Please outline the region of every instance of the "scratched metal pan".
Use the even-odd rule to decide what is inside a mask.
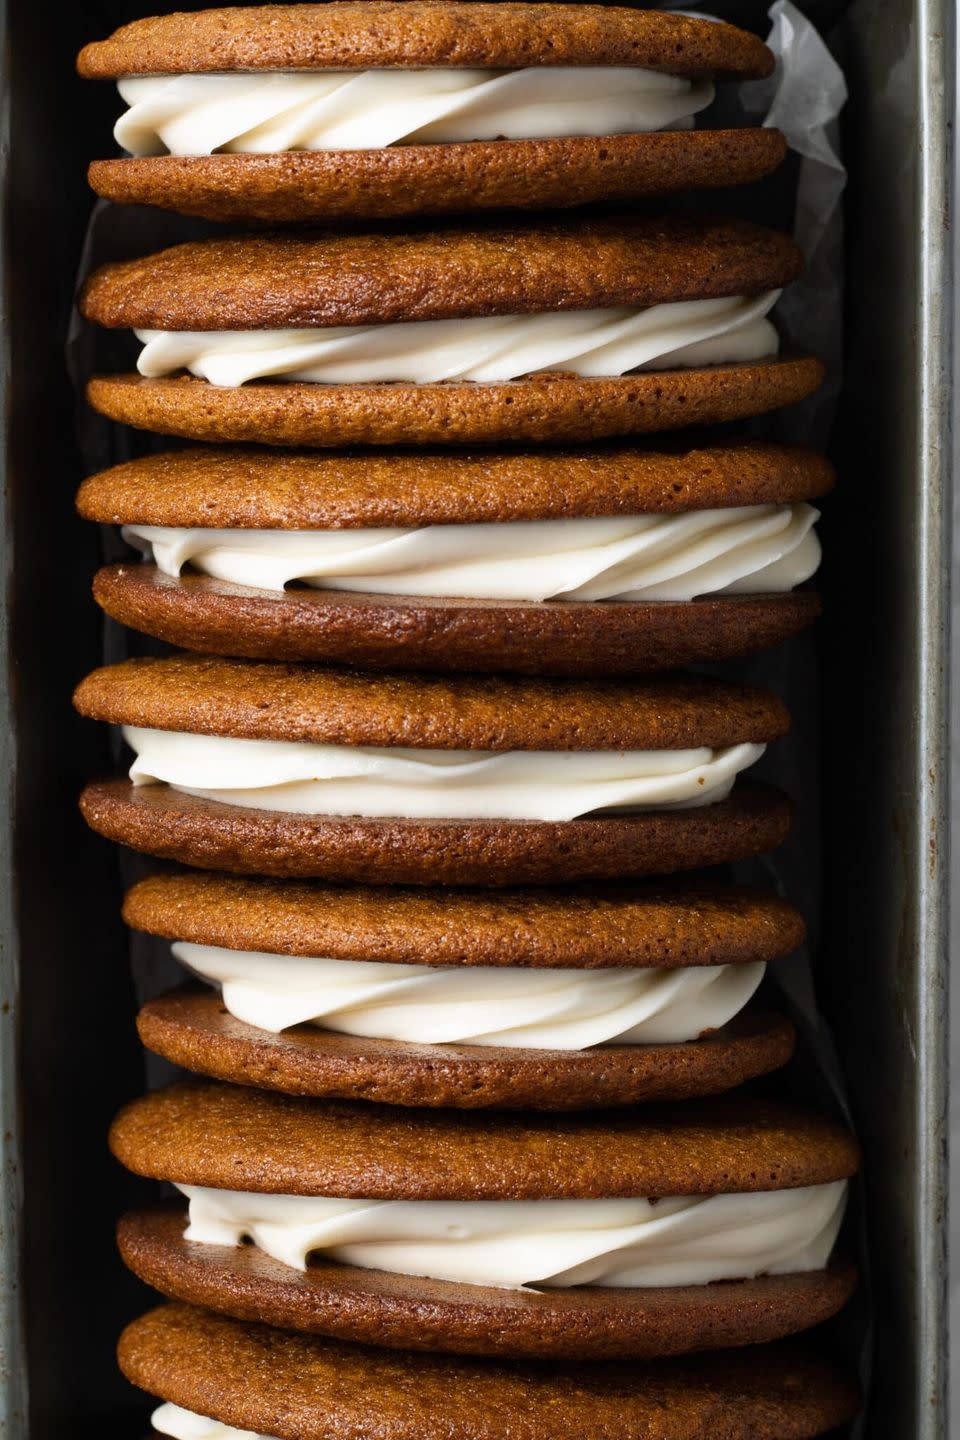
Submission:
[[[851,93],[844,148],[851,175],[848,207],[846,380],[836,451],[845,479],[831,517],[825,585],[830,623],[821,627],[825,918],[820,997],[834,1029],[866,1158],[866,1213],[872,1258],[875,1354],[868,1436],[930,1440],[950,1434],[946,1403],[946,1151],[949,783],[948,708],[950,525],[956,379],[952,365],[956,297],[952,264],[956,58],[955,8],[951,0],[855,0],[843,25],[843,58]]]
[[[817,979],[822,1007],[836,1034],[855,1121],[865,1146],[876,1362],[866,1433],[874,1440],[938,1440],[949,1433],[944,1405],[945,1279],[943,1216],[945,1080],[947,571],[953,287],[949,243],[952,159],[948,142],[955,78],[952,0],[809,0],[806,10],[822,28],[836,23],[852,93],[844,135],[849,164],[847,377],[834,449],[845,478],[825,517],[827,622],[818,631],[824,894]],[[83,42],[163,5],[110,0],[51,8],[29,0],[0,0],[3,199],[3,580],[0,586],[0,776],[0,1130],[0,1438],[49,1440],[73,1433],[142,1434],[143,1404],[115,1373],[112,1346],[123,1322],[149,1302],[113,1254],[113,1219],[144,1193],[108,1159],[103,1138],[112,1112],[144,1084],[127,942],[117,917],[122,879],[114,855],[81,828],[73,802],[85,778],[111,768],[107,737],[73,717],[68,699],[73,683],[104,656],[104,631],[88,590],[101,553],[99,537],[73,517],[72,498],[84,466],[74,440],[76,408],[63,366],[63,344],[90,203],[83,172],[108,135],[116,102],[108,87],[82,87],[72,74],[73,57]],[[703,2],[698,6],[765,31],[764,4]]]

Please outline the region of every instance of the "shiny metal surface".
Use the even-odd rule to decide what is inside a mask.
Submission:
[[[955,76],[954,6],[947,0],[856,0],[843,27],[851,102],[846,129],[846,155],[852,178],[848,211],[849,340],[841,447],[845,486],[837,508],[824,681],[829,944],[824,982],[866,1159],[866,1205],[872,1253],[876,1345],[873,1393],[865,1432],[874,1440],[933,1440],[946,1435],[946,1175],[948,792],[948,643],[953,394],[952,128]]]

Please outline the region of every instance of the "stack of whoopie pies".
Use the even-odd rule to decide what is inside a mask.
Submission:
[[[742,221],[629,207],[636,199],[760,179],[784,158],[778,131],[710,128],[714,84],[768,75],[774,60],[761,41],[726,24],[616,7],[433,0],[335,0],[138,20],[80,54],[81,74],[116,80],[127,108],[115,131],[127,158],[95,162],[90,180],[100,196],[251,227],[97,270],[79,301],[85,318],[140,343],[129,373],[91,378],[89,403],[112,420],[193,443],[148,454],[88,478],[77,502],[86,519],[122,527],[131,557],[98,573],[94,595],[110,617],[177,650],[96,670],[75,693],[80,712],[120,728],[134,758],[128,777],[91,783],[81,805],[94,830],[169,865],[132,887],[123,909],[129,926],[171,944],[186,983],[144,1005],[137,1023],[145,1046],[193,1074],[119,1114],[110,1141],[122,1164],[179,1192],[175,1201],[121,1220],[123,1259],[170,1302],[130,1325],[119,1345],[124,1374],[160,1400],[153,1427],[180,1440],[583,1440],[805,1440],[849,1421],[859,1404],[855,1384],[792,1338],[836,1314],[856,1281],[838,1238],[858,1151],[843,1127],[757,1083],[791,1059],[792,1024],[755,997],[766,970],[803,941],[803,918],[779,895],[732,883],[723,866],[776,848],[790,827],[789,800],[747,773],[790,720],[773,694],[678,668],[739,657],[786,640],[816,618],[817,501],[834,482],[823,457],[723,428],[805,397],[822,379],[815,357],[782,355],[771,311],[802,265],[790,238]]]

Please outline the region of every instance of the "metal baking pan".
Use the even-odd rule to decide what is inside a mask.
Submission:
[[[819,690],[823,903],[816,977],[822,1010],[834,1029],[856,1124],[864,1144],[876,1360],[866,1431],[873,1440],[932,1440],[949,1434],[945,1405],[944,1135],[946,1074],[947,621],[953,304],[950,239],[955,42],[950,0],[810,0],[803,9],[836,39],[851,84],[844,139],[849,168],[847,374],[833,449],[844,479],[825,519],[827,621],[819,626],[815,660]],[[74,717],[68,699],[75,681],[103,658],[104,630],[88,589],[100,556],[100,537],[73,515],[72,497],[83,472],[62,349],[91,200],[83,178],[87,159],[105,152],[116,104],[109,87],[81,86],[72,61],[82,42],[162,6],[112,0],[48,9],[26,0],[0,0],[3,198],[4,578],[0,640],[4,666],[0,728],[0,1108],[5,1149],[0,1182],[0,1436],[8,1440],[53,1440],[67,1433],[142,1434],[143,1402],[117,1375],[112,1354],[118,1330],[150,1299],[114,1257],[113,1221],[145,1188],[110,1162],[103,1139],[112,1113],[144,1085],[127,942],[118,918],[121,878],[115,855],[83,829],[74,800],[85,778],[110,769],[109,737]],[[764,5],[747,0],[700,7],[765,32]]]
[[[856,0],[842,25],[843,57],[852,96],[845,131],[849,169],[847,375],[836,451],[844,479],[832,514],[826,598],[830,620],[821,627],[823,796],[827,906],[820,997],[835,1032],[866,1157],[866,1210],[872,1254],[875,1354],[869,1436],[932,1439],[950,1434],[946,1403],[946,1157],[949,784],[948,723],[949,587],[954,404],[953,127],[956,98],[955,6],[947,0]]]

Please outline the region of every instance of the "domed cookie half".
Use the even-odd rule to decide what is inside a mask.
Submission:
[[[94,161],[88,176],[96,193],[117,203],[149,204],[215,220],[277,222],[370,218],[490,209],[550,209],[752,181],[776,169],[787,148],[780,131],[758,127],[716,129],[707,111],[716,83],[768,76],[774,59],[762,41],[734,27],[674,15],[595,5],[406,2],[402,4],[344,3],[237,8],[141,19],[80,52],[80,75],[117,80],[125,109],[114,133],[127,158]]]
[[[790,1022],[750,1005],[768,964],[801,944],[805,928],[797,911],[774,895],[705,881],[494,892],[327,886],[191,873],[150,877],[127,894],[123,917],[132,927],[173,941],[173,954],[186,970],[214,988],[183,988],[146,1003],[137,1024],[146,1047],[189,1070],[224,1080],[299,1095],[364,1099],[414,1106],[580,1109],[719,1093],[785,1063],[794,1046]]]
[[[816,616],[819,597],[805,585],[820,564],[814,501],[833,485],[828,461],[803,448],[745,441],[657,451],[625,447],[458,455],[454,452],[335,453],[203,448],[147,456],[90,477],[79,490],[78,509],[87,519],[120,525],[146,563],[107,566],[95,577],[94,595],[109,615],[128,626],[194,651],[267,659],[345,662],[367,666],[576,675],[638,673],[743,655],[790,637]]]
[[[412,445],[581,441],[741,419],[802,399],[819,385],[824,367],[812,358],[780,358],[778,334],[768,317],[780,293],[802,270],[802,253],[789,237],[744,221],[673,215],[424,230],[403,234],[261,235],[200,241],[99,269],[87,282],[79,302],[86,318],[112,329],[133,330],[142,345],[135,374],[93,377],[87,394],[95,410],[136,427],[203,441],[249,441],[281,446]]]
[[[188,1082],[134,1101],[115,1120],[110,1140],[117,1159],[138,1175],[173,1183],[184,1192],[190,1208],[136,1212],[120,1222],[120,1250],[135,1274],[167,1295],[245,1319],[392,1348],[579,1359],[664,1356],[783,1338],[817,1324],[842,1308],[854,1285],[853,1267],[833,1254],[858,1153],[844,1129],[802,1108],[740,1095],[668,1106],[570,1116],[422,1110],[300,1099],[210,1082]]]
[[[135,849],[200,867],[285,878],[311,877],[385,884],[523,885],[666,873],[744,858],[778,846],[789,826],[789,804],[778,790],[736,780],[790,724],[783,702],[765,691],[687,675],[614,682],[372,673],[180,655],[130,661],[94,672],[78,687],[74,702],[82,714],[120,726],[136,757],[128,779],[89,785],[80,803],[92,828]]]
[[[811,1440],[854,1418],[861,1400],[855,1382],[841,1371],[789,1344],[638,1366],[636,1362],[576,1368],[508,1365],[420,1354],[410,1357],[234,1321],[187,1305],[167,1303],[134,1321],[122,1334],[117,1355],[125,1378],[163,1402],[153,1415],[155,1432],[185,1440],[350,1440],[375,1435],[377,1440],[418,1440],[441,1433],[450,1440],[501,1440],[506,1425],[530,1440],[581,1440],[585,1434],[602,1433],[606,1440],[631,1440],[653,1434],[664,1440]]]

